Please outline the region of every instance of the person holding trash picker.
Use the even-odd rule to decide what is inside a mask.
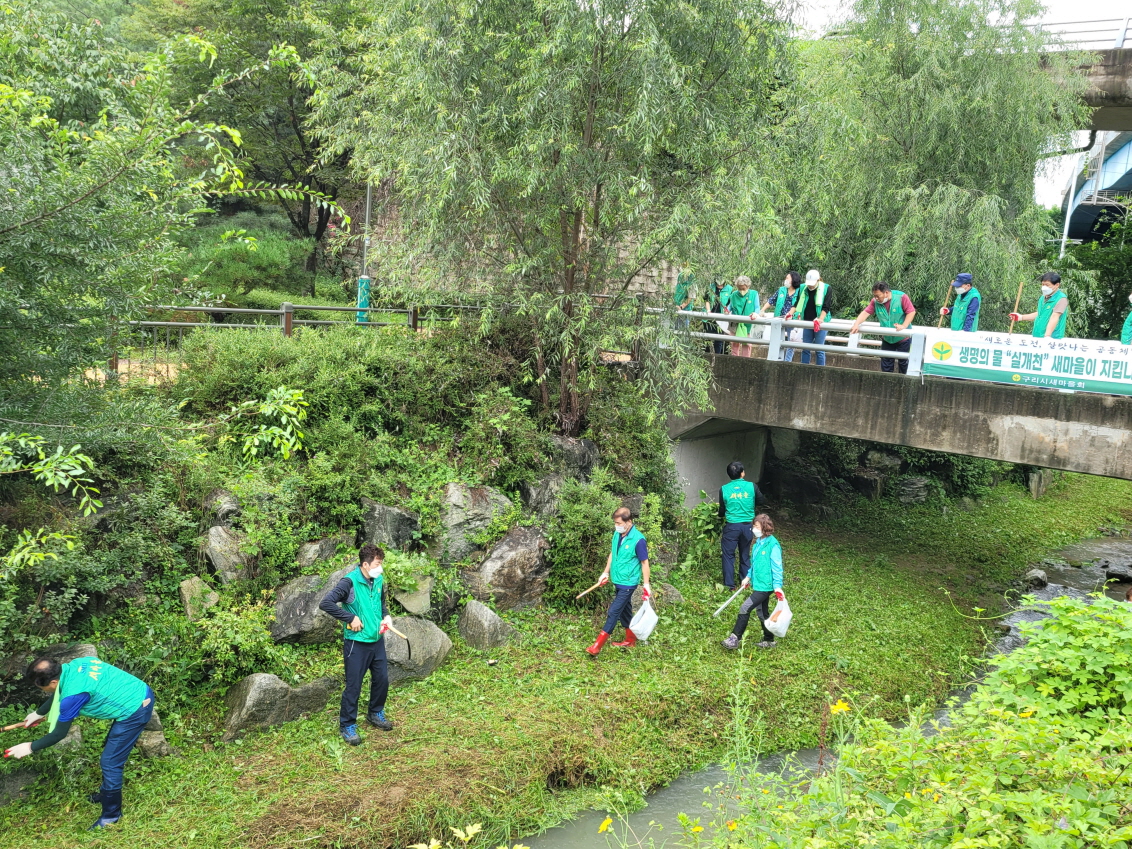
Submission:
[[[68,735],[73,721],[80,716],[112,721],[100,759],[102,779],[99,791],[87,797],[92,803],[101,805],[101,815],[89,829],[93,831],[117,823],[122,817],[122,795],[124,767],[134,746],[153,715],[155,700],[153,692],[144,681],[96,657],[82,657],[63,664],[51,657],[36,659],[28,668],[26,678],[47,696],[47,700],[24,719],[23,726],[29,728],[46,719],[49,732],[35,741],[18,744],[5,751],[5,757],[23,758],[55,745]]]
[[[798,272],[790,271],[775,294],[770,297],[761,309],[764,313],[773,309],[773,315],[777,318],[789,313],[797,297],[802,284],[802,278]],[[786,362],[791,362],[795,352],[795,348],[785,348],[781,359]]]
[[[755,538],[750,574],[743,579],[742,586],[752,589],[751,595],[741,605],[732,633],[722,643],[724,649],[736,650],[747,628],[752,611],[756,614],[762,627],[762,640],[756,647],[764,650],[775,646],[775,636],[766,628],[766,622],[769,617],[769,598],[773,594],[780,603],[785,601],[783,590],[783,562],[781,545],[774,535],[774,524],[770,516],[764,513],[754,517],[753,532]]]
[[[761,493],[756,484],[745,479],[745,470],[742,462],[734,461],[728,465],[726,471],[730,481],[721,487],[719,494],[718,515],[725,521],[721,537],[722,576],[724,585],[729,592],[735,589],[735,557],[738,550],[740,563],[739,576],[740,580],[746,577],[750,567],[749,555],[753,537],[751,525]]]
[[[632,623],[632,597],[638,585],[643,586],[643,599],[646,603],[651,597],[650,572],[646,539],[633,523],[630,510],[621,506],[612,515],[614,530],[611,542],[611,550],[604,570],[599,578],[597,587],[613,581],[615,596],[608,610],[605,624],[594,643],[585,650],[592,656],[596,657],[612,634],[619,621],[625,628],[625,639],[611,644],[620,648],[630,648],[636,644],[637,639],[630,627]]]
[[[351,745],[359,745],[362,741],[357,729],[358,701],[366,671],[370,673],[370,696],[366,720],[374,727],[387,731],[394,727],[384,714],[389,685],[386,646],[382,635],[393,626],[388,610],[383,575],[384,550],[372,545],[365,545],[360,548],[358,565],[332,588],[319,604],[319,609],[343,623],[343,655],[345,675],[345,688],[340,702],[339,727],[343,740]]]
[[[682,266],[678,275],[673,295],[673,302],[677,310],[683,311],[690,309],[692,303],[695,284],[695,278],[686,261]],[[678,317],[676,324],[677,329],[686,329],[689,325],[689,319],[685,317]]]
[[[727,309],[733,288],[722,278],[716,277],[704,294],[704,303],[705,311],[714,314],[724,314]],[[704,320],[703,329],[705,333],[726,334],[729,326],[727,322],[721,322]],[[726,353],[728,343],[722,340],[712,340],[712,349],[716,355],[722,355]]]
[[[1068,314],[1068,298],[1060,288],[1061,278],[1057,272],[1047,272],[1040,277],[1042,297],[1039,298],[1036,311],[1028,314],[1010,313],[1009,317],[1012,322],[1025,321],[1033,321],[1032,337],[1059,339],[1064,338],[1066,322]]]
[[[835,310],[832,288],[822,280],[820,272],[814,268],[807,272],[804,288],[800,289],[794,305],[787,314],[787,319],[810,321],[813,327],[803,329],[802,343],[825,344],[828,332],[821,327]],[[825,351],[817,351],[814,362],[819,366],[824,366],[826,362]],[[811,360],[810,351],[803,348],[800,360],[801,364],[809,364]]]
[[[875,317],[882,327],[905,330],[910,326],[916,314],[916,310],[909,297],[901,291],[893,290],[886,282],[878,282],[872,287],[873,298],[851,326],[850,335],[859,332],[860,326],[870,317]],[[882,336],[881,351],[887,351],[907,353],[911,350],[911,338],[896,336]],[[893,373],[898,364],[900,374],[906,374],[908,369],[908,360],[882,357],[880,363],[882,372]]]
[[[950,317],[950,330],[957,332],[976,332],[978,328],[979,313],[981,306],[981,294],[973,285],[973,276],[969,273],[959,273],[951,284],[955,296],[954,305],[940,308],[941,317]]]

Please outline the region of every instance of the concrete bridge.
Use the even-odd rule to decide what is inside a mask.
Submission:
[[[678,441],[674,453],[688,503],[697,503],[700,488],[714,494],[722,482],[723,468],[737,458],[750,468],[749,479],[760,478],[765,447],[776,431],[806,431],[1030,465],[1132,480],[1132,398],[1079,392],[1065,393],[1052,390],[933,377],[913,377],[878,372],[876,363],[830,356],[840,364],[861,363],[856,367],[816,366],[731,356],[713,357],[713,410],[669,421],[669,435]]]
[[[1089,87],[1085,95],[1085,102],[1095,109],[1092,116],[1091,128],[1097,130],[1127,131],[1132,130],[1132,48],[1113,48],[1095,52],[1099,59],[1088,67]]]

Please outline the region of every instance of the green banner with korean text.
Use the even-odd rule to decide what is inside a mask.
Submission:
[[[922,373],[927,375],[994,382],[1025,386],[1132,396],[1132,347],[1109,341],[1073,339],[1038,339],[1028,335],[985,332],[966,333],[938,330],[928,330]]]

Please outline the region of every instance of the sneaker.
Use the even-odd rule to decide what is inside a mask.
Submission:
[[[387,720],[384,709],[367,714],[367,721],[372,725],[384,731],[391,731],[394,727],[393,723]]]
[[[361,745],[362,739],[358,733],[356,723],[350,725],[341,727],[340,733],[344,741],[351,745]]]
[[[756,648],[761,649],[770,649],[775,647],[776,643],[775,641],[762,641],[756,644]]]
[[[728,650],[734,650],[738,649],[740,640],[733,632],[726,639],[721,642],[722,647]]]
[[[93,831],[113,825],[119,822],[120,818],[105,818],[101,817],[87,830]]]

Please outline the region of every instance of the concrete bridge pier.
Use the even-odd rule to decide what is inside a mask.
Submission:
[[[684,498],[684,507],[690,509],[700,503],[700,490],[706,491],[709,500],[715,500],[720,486],[727,482],[726,466],[736,459],[744,464],[747,479],[756,482],[761,478],[770,429],[744,422],[715,418],[704,419],[698,416],[693,420],[684,420],[691,427],[681,432],[680,441],[673,446],[673,455]]]

